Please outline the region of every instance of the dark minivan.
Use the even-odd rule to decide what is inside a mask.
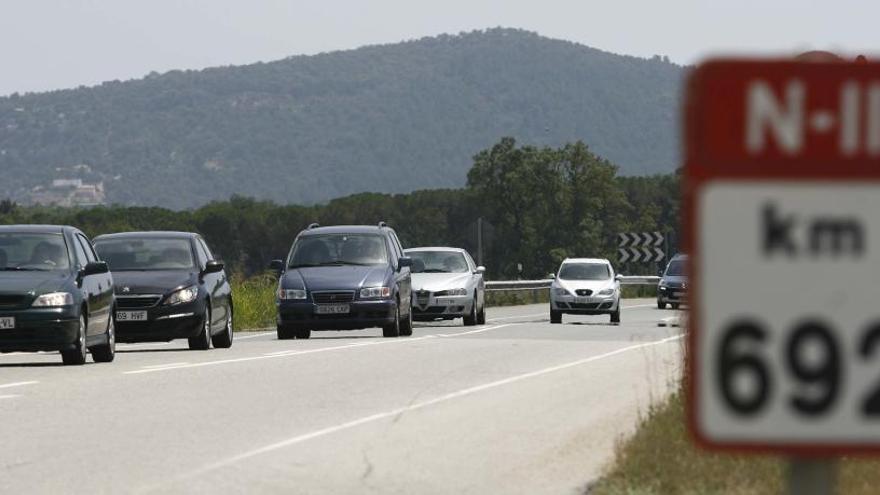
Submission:
[[[109,265],[116,282],[116,313],[117,339],[122,342],[153,342],[187,338],[191,350],[208,350],[213,342],[215,348],[230,348],[233,340],[233,303],[230,285],[222,262],[216,260],[204,240],[198,234],[182,232],[131,232],[102,235],[95,238],[95,247]]]
[[[78,229],[67,226],[33,225],[0,226],[0,352],[60,351],[64,365],[76,365],[85,364],[87,351],[91,351],[94,362],[112,362],[115,356],[114,321],[112,317],[114,303],[113,280],[106,263],[100,260],[87,237]]]
[[[279,339],[308,339],[312,330],[347,330],[381,327],[385,337],[407,336],[412,334],[412,328],[410,258],[404,256],[402,248],[395,231],[382,222],[377,226],[341,226],[323,227],[313,224],[297,236],[286,260],[273,260],[272,267],[281,272],[276,302],[278,307],[277,334]]]

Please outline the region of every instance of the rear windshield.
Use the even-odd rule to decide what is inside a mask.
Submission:
[[[99,240],[95,242],[95,247],[102,259],[108,263],[111,271],[175,270],[188,269],[194,269],[195,263],[189,239],[153,238],[131,238],[129,239],[117,239]]]
[[[607,264],[593,263],[566,263],[561,267],[558,278],[564,280],[605,280],[610,278],[610,271]]]
[[[665,273],[666,276],[684,276],[685,264],[683,260],[675,260],[670,262]]]
[[[62,234],[24,233],[1,233],[0,238],[0,269],[5,271],[20,270],[37,270],[41,271],[62,270],[69,270],[70,266],[69,254],[67,245]]]
[[[364,234],[328,234],[326,235],[312,235],[300,237],[291,250],[289,268],[312,266],[337,265],[371,265],[388,263],[388,256],[384,237],[378,235]]]
[[[465,257],[461,252],[437,250],[435,251],[411,251],[406,254],[413,260],[412,273],[465,273],[470,271]]]

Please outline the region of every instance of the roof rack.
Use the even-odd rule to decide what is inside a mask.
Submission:
[[[385,221],[381,221],[378,223],[378,227],[382,228],[387,227],[388,227],[387,223]]]
[[[312,223],[306,228],[310,230],[315,228],[320,227],[320,224],[316,222]]]

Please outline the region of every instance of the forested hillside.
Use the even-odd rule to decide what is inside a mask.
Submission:
[[[464,187],[474,154],[510,134],[524,143],[556,146],[579,139],[589,143],[594,152],[618,165],[623,175],[672,172],[677,165],[678,88],[684,69],[657,58],[648,60],[611,54],[577,44],[545,38],[525,31],[495,29],[310,56],[298,56],[270,63],[150,75],[141,80],[105,83],[97,87],[0,98],[0,196],[27,203],[33,188],[57,179],[81,178],[92,183],[103,182],[108,202],[129,205],[158,205],[176,209],[194,207],[235,194],[287,204],[309,204],[360,192],[397,193],[429,188]]]

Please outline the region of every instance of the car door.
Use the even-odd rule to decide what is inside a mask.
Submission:
[[[395,279],[400,296],[401,305],[405,307],[408,312],[411,311],[412,301],[411,278],[410,267],[399,267],[399,259],[404,256],[403,249],[394,231],[390,231],[388,238],[393,260],[393,265],[395,269]]]
[[[227,284],[226,276],[225,271],[204,274],[203,279],[204,287],[211,297],[212,305],[211,320],[212,318],[212,328],[216,328],[226,321],[228,309],[228,291],[223,289]],[[214,260],[213,255],[202,238],[196,238],[195,241],[201,268],[203,271],[207,262]]]
[[[81,275],[81,285],[87,297],[89,312],[88,316],[87,335],[99,335],[106,331],[110,315],[110,306],[112,302],[112,280],[109,273],[88,275]],[[82,234],[76,233],[74,237],[80,273],[88,263],[97,262],[98,258],[90,243]]]
[[[474,284],[479,307],[483,307],[485,296],[484,279],[483,274],[476,271],[476,264],[468,252],[465,251],[464,253],[471,275],[472,280]]]

